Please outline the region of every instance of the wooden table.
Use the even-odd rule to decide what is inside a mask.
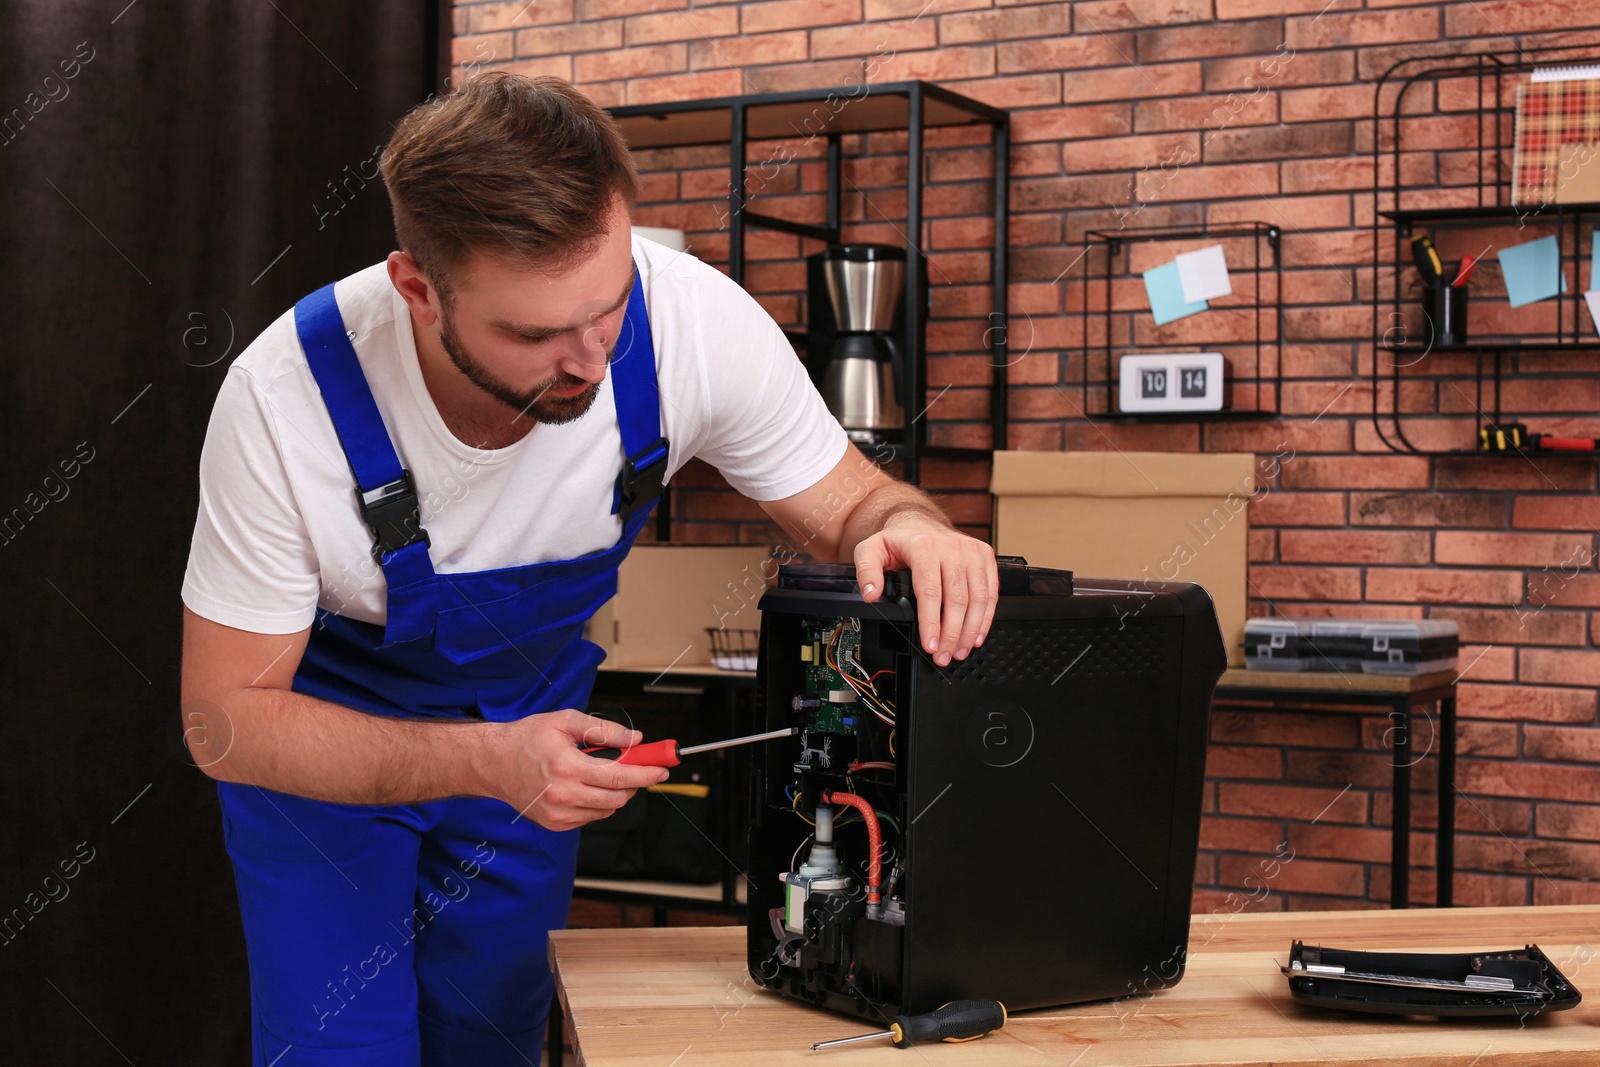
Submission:
[[[1572,1067],[1600,1065],[1600,905],[1402,911],[1306,912],[1194,917],[1189,968],[1181,983],[1143,998],[1017,1013],[1003,1030],[980,1041],[897,1050],[885,1041],[811,1053],[810,1043],[865,1032],[861,1022],[792,1002],[755,986],[745,972],[745,931],[739,927],[561,931],[549,936],[560,1005],[574,1026],[578,1062],[589,1067],[780,1067],[784,1065],[1026,1067],[1199,1067],[1203,1065],[1325,1065],[1489,1067],[1502,1064]],[[1278,968],[1294,938],[1341,949],[1472,951],[1538,945],[1587,997],[1577,1008],[1530,1019],[1437,1020],[1325,1012],[1296,1005]]]
[[[1437,842],[1436,853],[1436,906],[1449,907],[1453,902],[1453,855],[1455,804],[1456,684],[1460,675],[1453,671],[1416,676],[1381,675],[1358,672],[1287,672],[1229,668],[1216,686],[1213,702],[1264,701],[1279,705],[1317,706],[1340,705],[1388,707],[1393,729],[1393,809],[1391,833],[1391,908],[1409,907],[1411,795],[1411,770],[1437,743],[1439,766]],[[1440,713],[1436,738],[1431,732],[1419,752],[1411,740],[1416,708],[1435,705]]]

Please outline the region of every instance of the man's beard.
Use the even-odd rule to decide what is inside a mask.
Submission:
[[[525,391],[516,389],[493,375],[483,365],[472,358],[456,336],[450,316],[446,314],[441,319],[439,336],[441,344],[454,365],[474,384],[520,414],[539,423],[557,425],[571,422],[583,416],[596,400],[601,383],[593,383],[575,396],[560,396],[549,393],[550,389],[570,389],[585,385],[585,380],[560,371],[555,377]]]

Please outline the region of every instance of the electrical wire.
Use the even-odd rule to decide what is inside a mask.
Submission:
[[[869,842],[869,856],[867,894],[868,905],[881,904],[882,846],[882,836],[876,811],[864,798],[854,794],[838,792],[823,793],[823,803],[847,805],[859,811],[866,824]]]
[[[844,649],[844,661],[857,671],[858,675],[848,673],[836,654],[841,636],[846,626],[845,620],[841,620],[830,635],[824,651],[825,664],[836,673],[857,695],[865,706],[881,721],[892,728],[896,725],[894,705],[881,697],[864,668],[849,655],[849,649]],[[859,620],[851,620],[854,624],[853,629],[859,629]]]

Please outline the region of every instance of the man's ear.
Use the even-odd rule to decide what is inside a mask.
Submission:
[[[442,304],[438,292],[410,255],[404,251],[393,251],[387,258],[387,267],[391,283],[408,306],[414,319],[422,325],[431,326],[438,322],[442,314]]]

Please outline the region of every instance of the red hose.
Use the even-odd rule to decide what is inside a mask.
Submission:
[[[881,863],[882,843],[881,832],[876,813],[869,802],[857,795],[839,792],[822,794],[823,803],[840,804],[855,808],[861,814],[866,825],[869,838],[868,904],[879,904],[881,897]]]

